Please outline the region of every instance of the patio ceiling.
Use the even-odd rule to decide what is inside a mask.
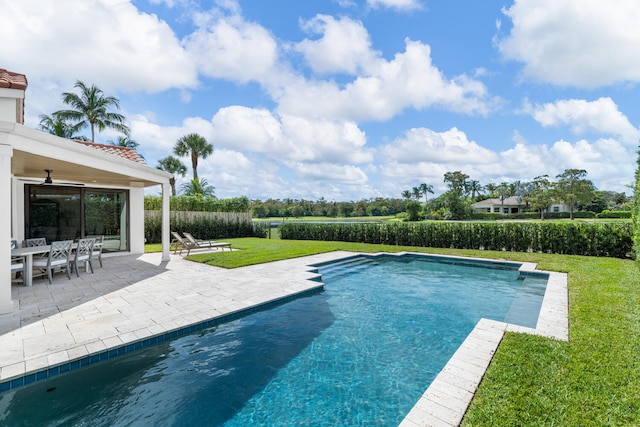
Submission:
[[[43,182],[47,175],[46,170],[52,170],[51,176],[53,180],[53,184],[64,182],[72,182],[83,183],[88,186],[92,185],[107,185],[112,186],[127,187],[131,186],[136,187],[141,186],[145,187],[149,186],[158,185],[158,181],[152,181],[130,174],[117,173],[109,170],[94,168],[76,163],[56,159],[46,156],[15,150],[13,155],[11,172],[15,177],[22,178],[27,178],[30,180]]]

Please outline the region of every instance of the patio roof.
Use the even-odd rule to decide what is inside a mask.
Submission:
[[[0,141],[5,131],[7,141],[13,148],[13,155],[11,163],[11,172],[16,178],[43,179],[47,176],[45,170],[52,170],[53,181],[69,181],[89,184],[128,187],[146,187],[167,183],[172,174],[147,166],[133,150],[122,147],[109,146],[101,144],[81,143],[52,135],[14,123],[0,122]]]

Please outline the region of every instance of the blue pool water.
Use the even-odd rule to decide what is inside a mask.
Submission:
[[[547,280],[533,277],[522,278],[515,270],[433,262],[414,257],[355,257],[346,264],[320,266],[325,291],[203,331],[107,361],[0,395],[0,424],[15,426],[249,426],[329,426],[342,425],[397,426],[481,317],[534,327]]]

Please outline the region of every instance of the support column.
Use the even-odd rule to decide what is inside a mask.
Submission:
[[[11,236],[11,203],[2,203],[0,206],[0,303],[0,314],[9,313],[13,311],[13,302],[11,298],[11,249],[10,244]],[[8,145],[0,145],[0,196],[3,200],[8,201],[12,200],[11,195],[11,160],[13,153],[13,148]]]
[[[162,183],[162,220],[161,231],[162,235],[161,239],[162,245],[162,261],[170,261],[170,202],[171,188],[169,182]]]

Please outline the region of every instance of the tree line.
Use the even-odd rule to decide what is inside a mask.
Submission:
[[[427,199],[427,193],[433,193],[432,186],[424,183],[402,192],[403,198],[407,201],[406,216],[408,220],[418,220],[422,218],[443,219],[467,219],[473,214],[472,204],[490,198],[500,200],[503,212],[504,202],[508,197],[516,196],[519,203],[523,203],[525,211],[539,212],[542,220],[546,211],[555,203],[568,205],[570,218],[573,219],[575,211],[587,211],[599,213],[606,209],[626,209],[630,200],[625,194],[608,191],[598,191],[595,186],[587,177],[587,171],[582,169],[567,169],[552,179],[547,175],[538,176],[531,181],[517,181],[510,183],[503,182],[499,184],[492,183],[482,186],[479,181],[470,179],[470,176],[460,171],[448,172],[444,174],[444,181],[448,190],[436,198]],[[425,203],[420,202],[424,195]]]

